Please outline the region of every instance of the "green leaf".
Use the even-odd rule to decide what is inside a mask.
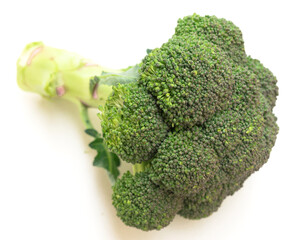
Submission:
[[[118,156],[116,154],[109,151],[105,143],[104,144],[104,139],[100,137],[100,134],[94,129],[86,129],[85,132],[89,135],[95,138],[89,145],[90,147],[91,148],[97,151],[97,154],[93,162],[93,166],[100,167],[104,168],[107,172],[109,176],[111,183],[114,184],[118,177],[120,173],[118,169],[120,165],[120,160]]]
[[[111,152],[110,153],[103,142],[102,144],[98,146],[98,150],[97,148],[98,153],[95,158],[93,164],[93,166],[101,167],[107,170],[111,183],[114,184],[118,177],[120,173],[118,169],[118,168],[120,165],[120,161],[119,157],[115,154]]]
[[[101,136],[95,129],[91,128],[88,129],[87,130],[86,128],[85,133],[95,138],[99,138]]]
[[[91,148],[96,150],[100,147],[102,146],[99,146],[103,144],[103,139],[101,138],[96,138],[96,139],[89,144],[89,145]]]

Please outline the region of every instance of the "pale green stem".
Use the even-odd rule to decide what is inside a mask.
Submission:
[[[24,90],[38,93],[46,97],[57,97],[77,103],[81,103],[88,107],[97,107],[104,104],[108,97],[113,92],[112,87],[120,83],[123,84],[136,81],[138,74],[138,65],[124,69],[116,70],[105,68],[95,63],[76,54],[67,51],[46,46],[40,42],[34,42],[26,46],[17,63],[17,77],[18,85]],[[90,81],[93,76],[97,76],[97,81]]]
[[[81,104],[80,108],[80,112],[81,118],[83,122],[86,129],[94,129],[94,128],[90,120],[88,113],[88,108],[85,106]]]
[[[132,166],[133,174],[134,175],[139,172],[143,172],[144,171],[148,168],[150,168],[150,161],[145,161],[141,163],[139,163],[141,164],[137,163]]]

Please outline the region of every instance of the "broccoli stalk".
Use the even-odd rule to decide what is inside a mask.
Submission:
[[[113,185],[119,174],[118,166],[120,165],[120,161],[116,154],[109,151],[100,134],[94,129],[89,118],[88,111],[89,108],[96,108],[104,105],[107,99],[113,91],[113,86],[120,84],[135,82],[138,76],[138,72],[139,66],[137,65],[123,69],[115,70],[103,67],[95,63],[76,54],[67,51],[46,46],[41,42],[33,42],[26,46],[17,62],[17,81],[20,88],[27,91],[38,93],[47,98],[51,98],[55,97],[68,100],[76,104],[80,111],[81,118],[86,129],[86,133],[95,139],[89,146],[98,152],[93,163],[96,166],[102,167],[106,169]]]
[[[66,51],[46,46],[41,42],[33,42],[26,46],[17,62],[17,78],[18,84],[23,90],[35,92],[47,97],[57,97],[69,100],[77,104],[82,104],[88,107],[97,107],[103,105],[112,91],[112,86],[136,81],[138,74],[138,65],[119,70],[115,70],[103,67],[95,63],[76,54]]]

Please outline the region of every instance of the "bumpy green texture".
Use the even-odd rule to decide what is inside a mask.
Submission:
[[[206,217],[210,215],[218,209],[226,196],[226,192],[223,184],[219,184],[215,185],[213,184],[209,184],[209,187],[204,188],[196,194],[194,194],[185,198],[183,203],[183,207],[179,212],[178,214],[186,218],[193,219],[198,219]]]
[[[277,79],[276,78],[269,69],[265,68],[261,62],[259,60],[248,57],[247,60],[247,65],[250,70],[255,73],[255,74],[261,85],[261,91],[262,93],[266,98],[271,108],[271,109],[275,106],[276,98],[278,94],[278,88],[276,84],[277,83]]]
[[[166,192],[158,186],[152,183],[147,172],[140,172],[133,176],[130,172],[126,172],[121,179],[117,181],[113,188],[113,204],[117,210],[117,214],[126,225],[135,227],[146,231],[154,229],[160,229],[166,226],[171,222],[182,205],[182,199],[175,196],[170,192]]]
[[[104,107],[103,112],[100,116],[102,120],[102,129],[106,143],[110,149],[118,154],[125,161],[133,163],[141,163],[142,161],[146,161],[152,158],[156,152],[158,147],[168,134],[169,129],[162,119],[160,110],[158,109],[155,101],[151,95],[146,92],[143,88],[139,88],[135,82],[131,84],[123,85],[119,85],[113,88],[114,92],[108,99]]]
[[[193,34],[188,36],[175,36],[162,46],[161,48],[155,49],[146,56],[142,62],[140,74],[139,84],[145,87],[156,99],[158,105],[163,111],[166,120],[170,126],[193,126],[196,124],[201,124],[216,112],[221,110],[226,107],[231,95],[234,82],[230,61],[224,52],[216,45],[204,40],[199,39]]]
[[[152,167],[151,179],[156,183],[162,186],[166,189],[178,194],[184,196],[198,192],[202,190],[208,180],[218,173],[219,159],[214,149],[211,148],[207,145],[202,144],[200,140],[202,137],[202,128],[195,126],[189,130],[185,130],[171,133],[169,135],[159,148],[158,152],[151,163]]]
[[[265,103],[261,101],[262,96],[260,93],[260,85],[255,75],[246,68],[238,67],[233,70],[235,81],[234,89],[228,108],[223,111],[217,113],[208,121],[203,126],[204,132],[202,141],[212,145],[217,153],[221,158],[235,149],[236,146],[240,144],[248,144],[253,143],[261,137],[263,133],[264,123],[263,110],[264,112]]]
[[[102,122],[103,130],[108,146],[126,161],[142,164],[134,166],[134,174],[127,173],[115,183],[113,197],[113,203],[119,216],[125,224],[145,230],[159,229],[169,224],[175,214],[191,219],[198,219],[209,216],[218,209],[225,198],[233,194],[242,187],[246,179],[267,162],[278,133],[277,119],[272,112],[278,93],[275,76],[257,60],[246,56],[241,31],[231,22],[211,16],[192,15],[179,20],[173,37],[159,48],[151,50],[141,63],[137,83],[114,87],[114,94],[108,100],[104,108]]]
[[[213,212],[217,211],[223,201],[227,196],[231,195],[238,190],[243,186],[244,178],[240,178],[235,181],[226,181],[223,179],[227,179],[224,172],[220,172],[219,174],[212,179],[206,183],[205,188],[197,193],[184,198],[183,207],[178,213],[180,215],[186,218],[191,219],[199,219],[204,218],[210,216]]]
[[[182,19],[178,19],[178,24],[175,30],[175,35],[183,35],[196,34],[200,39],[204,39],[216,45],[226,52],[230,59],[235,63],[241,64],[246,61],[246,54],[244,48],[244,42],[242,36],[241,30],[236,26],[232,22],[222,18],[218,18],[214,16],[202,16],[195,14],[191,16],[187,16]]]

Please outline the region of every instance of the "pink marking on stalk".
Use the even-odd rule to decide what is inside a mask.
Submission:
[[[92,63],[85,63],[85,66],[92,66],[90,67],[94,66],[98,66],[98,64]]]
[[[98,87],[98,83],[94,86],[92,94],[93,99],[97,99],[98,97],[97,91]]]
[[[60,97],[64,95],[65,94],[65,90],[64,86],[59,86],[57,87],[56,88],[56,92],[58,97]]]
[[[31,53],[27,61],[27,65],[30,65],[33,59],[43,48],[44,47],[39,47],[37,48],[31,52]]]

